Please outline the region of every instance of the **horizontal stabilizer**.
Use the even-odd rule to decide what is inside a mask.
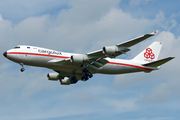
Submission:
[[[175,58],[173,57],[170,57],[163,59],[152,62],[151,63],[143,64],[143,66],[154,67],[160,66],[161,65]]]

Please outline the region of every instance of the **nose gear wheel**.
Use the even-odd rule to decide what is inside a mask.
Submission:
[[[18,63],[20,64],[22,68],[20,70],[21,72],[25,71],[25,68],[23,67],[23,63]]]

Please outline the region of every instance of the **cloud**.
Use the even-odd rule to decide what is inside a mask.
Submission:
[[[67,3],[70,1],[68,0],[60,0],[62,1],[57,0],[53,0],[53,2],[48,0],[41,0],[37,1],[25,0],[27,1],[19,0],[16,1],[12,0],[1,0],[0,3],[0,9],[1,13],[0,14],[7,20],[9,20],[16,24],[29,17],[30,16],[41,16],[45,14],[51,14],[52,16],[52,17],[57,14],[58,14],[59,10],[64,9],[69,9],[69,7]]]

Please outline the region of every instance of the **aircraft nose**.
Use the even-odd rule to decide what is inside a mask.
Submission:
[[[7,56],[7,52],[4,52],[3,54],[6,58]]]

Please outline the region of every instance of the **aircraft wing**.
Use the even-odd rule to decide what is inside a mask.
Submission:
[[[70,58],[66,58],[68,59],[62,59],[64,60],[58,59],[53,59],[49,61],[48,62],[48,63],[56,65],[57,64],[72,65],[81,67],[86,68],[90,70],[95,72],[97,70],[101,67],[108,63],[110,61],[105,60],[107,59],[101,58],[96,59],[98,58],[92,58],[87,61],[84,61],[83,64],[81,63],[72,62]]]
[[[103,58],[108,57],[114,58],[131,50],[128,48],[140,42],[141,42],[146,39],[150,37],[155,35],[158,31],[159,30],[157,30],[153,32],[148,34],[143,35],[134,39],[132,39],[128,41],[118,44],[114,46],[111,46],[103,47],[103,49],[88,53],[87,54],[88,56],[92,56],[96,57],[95,56]]]

